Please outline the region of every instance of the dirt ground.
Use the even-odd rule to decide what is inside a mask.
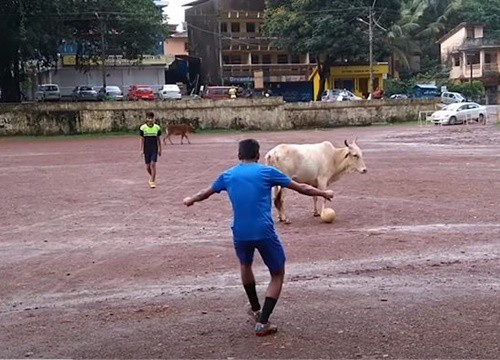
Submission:
[[[130,136],[23,140],[0,138],[0,358],[287,358],[456,359],[461,358],[500,359],[500,126],[491,125],[422,127],[406,125],[271,133],[204,134],[191,136],[192,145],[167,145],[159,164],[158,188],[149,189],[137,138]],[[346,175],[332,186],[337,220],[332,224],[324,224],[312,216],[312,200],[296,194],[286,196],[292,225],[276,225],[287,252],[287,275],[283,293],[271,320],[280,327],[275,336],[256,338],[245,313],[246,297],[241,286],[230,233],[231,210],[226,195],[218,195],[189,209],[182,206],[182,199],[211,184],[220,171],[236,163],[237,141],[251,136],[261,141],[263,153],[279,143],[303,143],[330,140],[337,146],[357,135],[369,173]],[[260,258],[255,262],[259,296],[263,297],[268,277]]]

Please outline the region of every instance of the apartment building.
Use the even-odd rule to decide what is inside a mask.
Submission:
[[[270,40],[262,34],[262,26],[264,22],[265,0],[198,0],[185,5],[189,8],[185,12],[185,18],[187,23],[190,55],[201,58],[203,83],[213,85],[233,85],[254,84],[256,88],[271,88],[276,94],[287,89],[294,93],[298,100],[310,100],[312,96],[312,85],[308,79],[315,66],[308,54],[290,54],[271,45]]]
[[[486,97],[489,104],[500,104],[500,39],[490,39],[485,36],[484,26],[481,24],[475,24],[461,23],[445,35],[439,40],[441,55],[441,63],[446,65],[451,69],[450,74],[450,79],[462,82],[476,80],[483,82],[486,92]]]

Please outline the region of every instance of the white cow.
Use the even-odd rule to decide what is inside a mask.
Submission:
[[[362,153],[355,140],[351,144],[345,140],[345,147],[341,148],[335,148],[332,143],[327,141],[315,144],[281,144],[272,149],[266,154],[265,159],[266,164],[275,167],[296,181],[314,186],[322,190],[326,190],[331,183],[337,180],[344,174],[356,171],[363,174],[367,172]],[[284,204],[284,189],[277,187],[275,190],[275,196],[274,203],[278,211],[280,222],[291,223],[285,211]],[[317,197],[314,197],[314,216],[319,216],[320,212],[317,207]],[[325,206],[325,201],[323,201],[321,211]]]

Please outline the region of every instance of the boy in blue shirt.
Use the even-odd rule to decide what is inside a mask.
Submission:
[[[222,173],[210,187],[201,191],[194,196],[185,198],[183,203],[187,206],[191,206],[196,202],[202,201],[217,193],[225,190],[228,194],[232,205],[234,217],[232,226],[234,245],[241,267],[241,279],[251,306],[249,313],[256,321],[255,332],[256,336],[264,336],[277,332],[277,327],[270,324],[268,320],[279,298],[283,283],[285,271],[285,253],[275,230],[272,215],[272,187],[277,186],[286,187],[308,196],[319,196],[329,199],[333,199],[333,192],[329,190],[323,191],[308,185],[295,182],[275,168],[258,163],[260,147],[259,143],[252,138],[239,142],[239,156],[240,164]],[[257,296],[255,279],[252,269],[253,256],[256,248],[270,272],[271,279],[266,292],[266,296],[262,310]]]

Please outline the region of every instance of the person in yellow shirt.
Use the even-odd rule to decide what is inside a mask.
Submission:
[[[158,160],[158,156],[161,156],[161,143],[160,139],[161,133],[161,129],[159,125],[155,124],[154,112],[146,112],[146,123],[140,127],[141,143],[141,152],[144,156],[147,171],[150,176],[149,183],[150,188],[156,188],[156,164]]]

